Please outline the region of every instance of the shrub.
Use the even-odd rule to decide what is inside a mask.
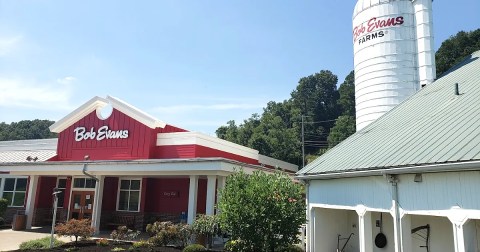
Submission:
[[[110,235],[111,238],[117,241],[122,240],[134,240],[140,233],[140,231],[134,231],[130,229],[129,229],[125,226],[118,226],[116,230],[112,231],[112,232]]]
[[[104,246],[104,247],[109,245],[109,241],[107,239],[103,238],[99,239],[96,241],[97,246]]]
[[[165,246],[169,244],[179,244],[183,246],[186,245],[191,236],[191,230],[189,225],[183,224],[174,224],[168,221],[166,222],[156,222],[152,224],[148,224],[146,230],[151,237],[149,240],[150,243],[156,246]]]
[[[39,239],[33,240],[32,240],[21,243],[19,247],[22,250],[29,250],[46,249],[50,248],[50,236]],[[61,245],[65,243],[64,242],[56,239],[54,237],[54,247],[62,246]]]
[[[290,245],[286,247],[284,247],[278,250],[280,252],[304,252],[304,251],[301,247],[294,245]]]
[[[220,200],[218,204],[220,212],[221,226],[223,230],[230,234],[233,240],[239,240],[243,241],[239,245],[243,251],[247,252],[252,251],[272,251],[277,248],[284,247],[298,242],[298,231],[300,227],[305,221],[305,215],[301,214],[305,211],[305,202],[302,195],[303,191],[302,185],[294,183],[290,177],[284,173],[278,171],[273,174],[267,174],[258,170],[251,175],[249,175],[241,171],[233,174],[228,177],[224,188],[220,193]]]
[[[4,224],[4,219],[3,217],[7,209],[8,205],[8,200],[3,198],[0,198],[0,224]]]
[[[246,245],[240,240],[230,240],[225,243],[224,248],[225,251],[234,252],[239,252],[243,251],[243,249]]]
[[[132,245],[133,248],[135,249],[140,248],[144,248],[149,247],[153,244],[151,244],[147,241],[143,240],[139,240],[141,241],[134,242]]]
[[[68,222],[59,224],[55,227],[55,230],[58,235],[65,236],[71,236],[75,237],[75,243],[79,242],[78,241],[79,236],[83,239],[85,239],[91,237],[94,233],[95,229],[91,226],[91,221],[88,219],[77,220],[75,219],[70,219]]]
[[[218,217],[215,215],[199,215],[197,217],[192,225],[192,229],[194,234],[201,235],[205,235],[207,239],[207,247],[209,248],[212,242],[213,238],[213,236],[221,234],[220,228],[219,221]]]
[[[193,244],[189,245],[183,249],[183,252],[192,252],[203,251],[207,251],[207,250],[203,245],[197,244]]]

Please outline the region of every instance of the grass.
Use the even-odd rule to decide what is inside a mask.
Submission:
[[[19,248],[22,249],[32,249],[30,250],[39,249],[46,249],[50,248],[50,237],[44,237],[44,238],[33,240],[28,241],[21,243]],[[65,243],[64,242],[56,239],[54,237],[54,242],[53,246],[56,247],[60,246]]]

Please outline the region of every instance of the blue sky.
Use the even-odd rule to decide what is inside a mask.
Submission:
[[[222,1],[44,1],[6,1],[0,0],[0,121],[10,122],[28,119],[41,119],[58,120],[94,96],[115,96],[168,123],[212,135],[218,127],[233,119],[240,123],[255,113],[260,113],[268,101],[281,101],[289,98],[299,79],[324,69],[330,70],[338,76],[340,84],[353,67],[352,25],[351,19],[355,1],[313,1],[268,1],[264,0]],[[457,1],[433,1],[436,50],[445,39],[461,30],[469,31],[480,28],[480,0],[461,0]]]

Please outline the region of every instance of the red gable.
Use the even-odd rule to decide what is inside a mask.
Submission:
[[[185,130],[161,123],[155,123],[156,121],[147,115],[124,103],[115,98],[107,97],[108,100],[96,97],[52,126],[50,130],[54,131],[60,129],[58,143],[56,160],[61,161],[82,161],[87,154],[91,160],[121,160],[144,159],[151,158],[155,151],[157,133],[178,132],[184,132]],[[113,111],[109,117],[105,119],[100,118],[98,110],[107,105],[112,103]],[[78,116],[83,114],[87,114],[82,117]],[[133,117],[139,118],[139,120],[132,118]]]

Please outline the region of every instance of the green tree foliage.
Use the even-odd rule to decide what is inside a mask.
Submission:
[[[338,77],[326,70],[323,70],[318,73],[300,79],[298,86],[291,92],[291,98],[282,102],[269,102],[263,111],[262,115],[254,114],[251,118],[244,120],[242,124],[236,125],[234,121],[229,121],[226,126],[222,126],[217,129],[216,133],[219,138],[234,142],[257,150],[262,154],[289,162],[298,164],[302,164],[301,131],[301,116],[305,115],[308,121],[315,121],[321,123],[305,123],[305,133],[307,141],[306,148],[307,153],[316,153],[319,149],[327,147],[327,139],[328,133],[340,111],[337,102],[339,94],[336,88]]]
[[[439,77],[456,64],[463,60],[467,56],[480,49],[480,29],[468,32],[461,31],[456,34],[443,42],[438,50],[435,55],[436,65],[436,72],[438,77]]]
[[[329,148],[333,147],[354,133],[355,133],[355,119],[353,116],[345,115],[341,115],[336,121],[335,125],[331,130],[328,139]]]
[[[279,248],[298,242],[298,232],[299,228],[305,221],[305,216],[299,213],[305,210],[305,202],[302,196],[303,191],[303,187],[299,184],[294,183],[288,175],[280,172],[269,174],[259,171],[254,172],[252,176],[240,171],[228,176],[225,187],[220,193],[220,199],[218,206],[220,213],[221,226],[223,230],[230,234],[232,239],[240,251],[274,251]]]
[[[36,119],[34,120],[24,120],[17,122],[12,122],[11,124],[7,124],[4,122],[0,122],[0,141],[16,140],[35,139],[39,139],[54,138],[58,136],[54,133],[50,132],[48,127],[52,125],[55,121],[43,120]]]
[[[354,71],[352,70],[347,76],[344,81],[340,86],[338,90],[339,92],[339,98],[337,102],[340,108],[340,114],[342,115],[351,116],[355,117],[355,98]]]

